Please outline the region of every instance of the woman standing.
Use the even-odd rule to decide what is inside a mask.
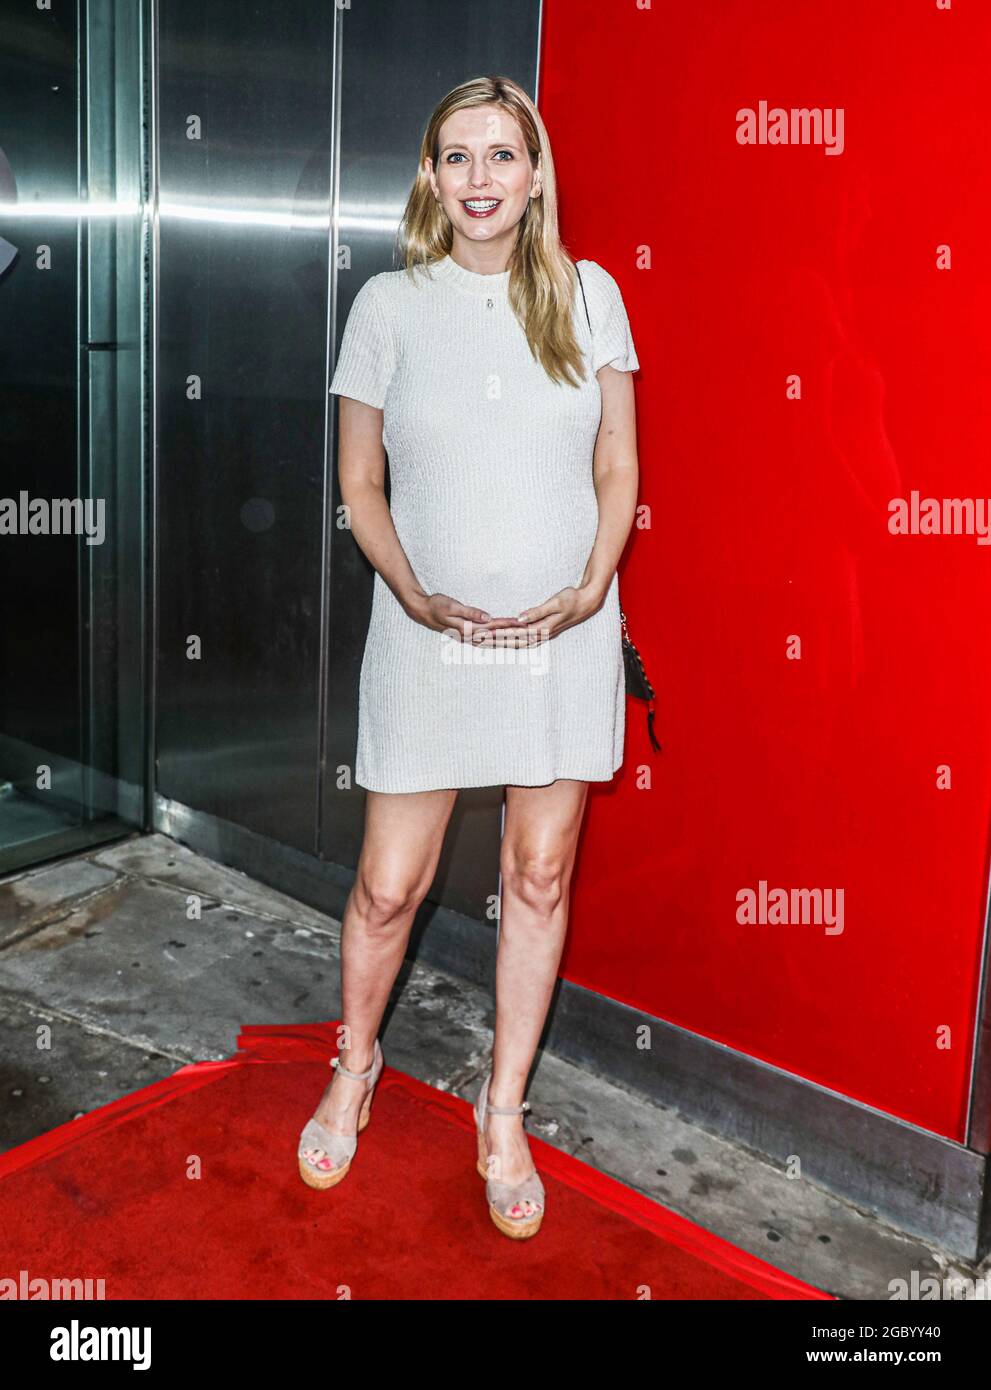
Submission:
[[[610,781],[624,754],[625,697],[616,566],[634,519],[638,479],[632,375],[639,367],[621,294],[613,276],[592,260],[573,263],[559,240],[553,160],[544,123],[523,89],[504,77],[462,83],[442,100],[428,123],[399,238],[406,269],[373,275],[353,300],[331,389],[340,400],[339,473],[353,535],[375,570],[372,610],[360,678],[356,782],[367,790],[364,840],[342,927],[343,1047],[330,1085],[299,1141],[300,1176],[312,1187],[331,1187],[347,1174],[383,1062],[377,1034],[418,907],[435,876],[443,838],[460,787],[506,786],[493,1064],[475,1107],[480,1161],[494,1224],[515,1239],[536,1234],[546,1202],[523,1131],[523,1095],[554,987],[568,924],[569,886],[589,782]],[[388,453],[392,509],[384,489]]]

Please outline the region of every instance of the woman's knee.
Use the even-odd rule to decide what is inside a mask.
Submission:
[[[551,915],[559,905],[567,888],[568,866],[564,856],[553,852],[530,850],[522,846],[504,845],[500,860],[504,889],[509,891],[534,912],[547,916]]]
[[[361,870],[356,878],[357,906],[370,926],[384,928],[404,919],[419,906],[426,892],[427,885],[390,874],[366,870]]]

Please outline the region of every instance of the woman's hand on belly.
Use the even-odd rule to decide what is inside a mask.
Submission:
[[[480,641],[480,636],[495,628],[506,630],[520,628],[524,626],[518,617],[492,617],[482,609],[466,605],[445,594],[435,593],[416,595],[404,606],[408,615],[429,629],[457,635],[463,641]]]
[[[510,624],[494,619],[486,625],[477,641],[481,646],[527,646],[546,641],[586,620],[602,607],[607,591],[595,585],[566,586],[543,603],[524,611]]]

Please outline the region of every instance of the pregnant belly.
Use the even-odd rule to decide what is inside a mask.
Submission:
[[[489,511],[486,515],[456,516],[448,508],[430,509],[428,521],[419,512],[415,518],[393,513],[397,533],[420,584],[429,592],[443,592],[463,603],[482,607],[494,615],[504,616],[544,601],[561,588],[579,583],[596,535],[598,513],[593,490],[591,499],[571,497],[567,506]]]

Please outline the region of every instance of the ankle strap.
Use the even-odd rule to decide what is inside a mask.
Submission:
[[[516,1107],[498,1107],[494,1105],[486,1103],[486,1110],[490,1113],[500,1115],[512,1115],[521,1114],[531,1109],[530,1103],[525,1101],[520,1106]]]
[[[372,1063],[366,1071],[360,1073],[352,1071],[345,1067],[341,1062],[339,1056],[335,1057],[331,1060],[331,1066],[339,1070],[340,1073],[352,1079],[359,1080],[365,1080],[370,1078],[375,1068],[376,1061],[375,1050],[373,1052],[373,1059]]]

